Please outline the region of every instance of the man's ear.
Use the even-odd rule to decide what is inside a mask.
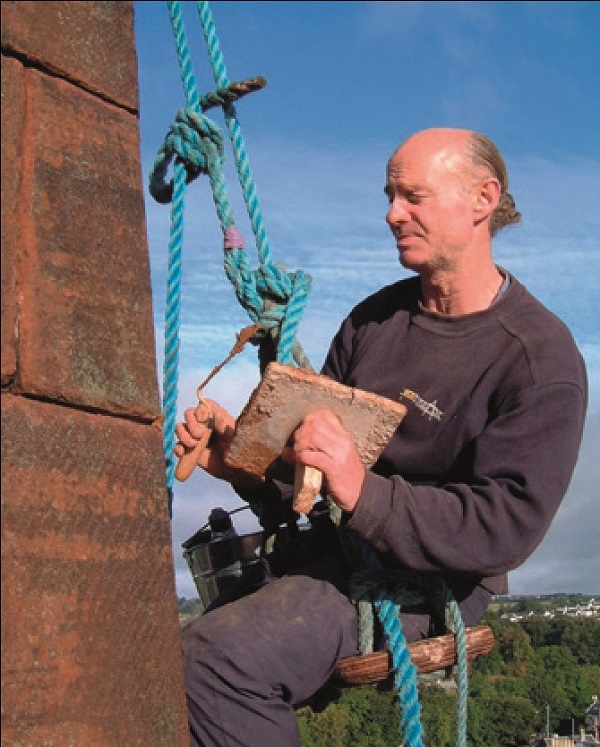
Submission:
[[[477,183],[473,189],[473,209],[477,222],[484,220],[492,214],[499,204],[501,192],[501,187],[498,179],[490,176]]]

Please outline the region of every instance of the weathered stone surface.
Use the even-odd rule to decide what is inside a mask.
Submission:
[[[21,240],[21,225],[17,219],[19,198],[22,180],[22,136],[25,121],[24,104],[24,73],[21,64],[3,56],[1,70],[2,77],[1,84],[2,105],[1,112],[2,146],[1,173],[1,262],[2,266],[1,281],[1,366],[2,384],[6,385],[14,376],[16,369],[16,342],[15,331],[17,320],[18,292],[17,279],[17,265]]]
[[[122,747],[126,745],[187,745],[188,741],[170,533],[160,431],[149,426],[5,394],[2,398],[2,642],[3,743],[14,745],[84,745],[88,747]]]
[[[137,80],[137,61],[134,41],[133,2],[116,2],[62,1],[45,0],[41,2],[1,2],[2,47],[24,56],[40,67],[71,80],[77,84],[132,110],[138,110],[137,86],[131,83]]]
[[[2,2],[2,742],[17,747],[77,745],[83,747],[185,747],[189,742],[161,431],[151,425],[159,415],[152,305],[140,161],[132,1],[115,2]]]
[[[146,239],[137,121],[129,114],[58,79],[27,71],[27,109],[23,149],[28,171],[18,208],[19,221],[26,227],[27,240],[20,248],[19,283],[21,290],[17,346],[20,366],[14,389],[46,398],[118,413],[125,412],[152,419],[159,413],[149,262]]]

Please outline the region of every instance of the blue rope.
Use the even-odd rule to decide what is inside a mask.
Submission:
[[[169,515],[172,509],[172,488],[175,468],[173,450],[175,445],[176,407],[178,392],[178,375],[180,342],[179,333],[179,321],[181,293],[181,251],[183,231],[183,209],[185,189],[185,171],[182,164],[176,164],[174,174],[174,194],[170,233],[166,307],[165,314],[165,342],[163,376],[163,409],[165,416],[163,428],[163,435],[167,482],[169,493]]]
[[[235,226],[234,212],[229,202],[223,169],[224,145],[221,130],[203,112],[217,101],[222,105],[234,152],[245,201],[259,250],[260,266],[257,271],[252,270],[241,239],[239,246],[227,247],[225,253],[225,272],[234,286],[237,298],[247,311],[253,322],[260,325],[260,332],[256,336],[257,343],[268,334],[274,341],[278,361],[287,364],[295,363],[309,369],[313,369],[295,337],[310,289],[311,277],[302,272],[287,273],[282,266],[273,263],[244,142],[233,104],[234,95],[219,97],[219,92],[200,97],[197,89],[180,2],[167,2],[187,106],[179,110],[153,165],[149,186],[150,192],[156,201],[163,204],[171,202],[171,227],[169,244],[163,385],[163,406],[164,416],[163,439],[170,515],[172,511],[172,490],[175,466],[172,454],[175,443],[176,410],[180,339],[179,328],[181,301],[182,254],[186,185],[202,173],[208,176],[217,213],[224,235]],[[208,3],[197,3],[218,89],[227,89],[229,84]],[[173,180],[166,182],[167,171],[173,161]]]
[[[368,569],[355,572],[350,580],[350,596],[359,603],[359,649],[362,655],[372,650],[373,621],[370,609],[365,619],[361,617],[361,603],[368,602],[377,613],[385,634],[391,658],[391,669],[400,707],[400,733],[406,747],[423,747],[422,735],[421,714],[417,682],[417,670],[412,662],[398,613],[402,605],[419,603],[425,600],[421,593],[403,588],[390,595],[388,586],[392,577],[388,571]],[[370,635],[370,640],[365,636],[367,630]]]
[[[398,613],[401,606],[401,601],[397,599],[392,600],[385,598],[385,589],[379,588],[373,601],[373,606],[377,612],[387,639],[392,662],[392,670],[395,687],[401,707],[401,730],[408,747],[423,747],[422,736],[421,713],[417,682],[417,670],[412,662]],[[402,600],[407,604],[407,593]]]
[[[377,613],[385,636],[391,659],[391,670],[400,710],[400,733],[405,747],[423,747],[423,735],[417,679],[418,674],[411,659],[399,614],[403,606],[426,603],[445,608],[446,628],[454,633],[456,642],[458,666],[458,685],[456,747],[467,747],[467,720],[468,678],[466,633],[459,607],[446,584],[436,589],[437,582],[429,582],[418,574],[405,573],[403,580],[399,581],[398,574],[393,571],[382,568],[370,547],[355,536],[344,536],[344,546],[350,554],[350,562],[361,564],[364,568],[353,573],[350,579],[349,597],[356,602],[359,616],[359,650],[362,655],[373,650],[374,621],[373,610]]]
[[[468,667],[466,633],[465,627],[459,607],[457,603],[448,592],[445,609],[446,613],[446,628],[454,633],[456,642],[457,658],[457,684],[458,690],[457,713],[457,747],[467,747],[467,720],[468,698]]]
[[[311,278],[300,270],[289,275],[282,267],[273,263],[268,239],[245,144],[233,102],[223,107],[224,117],[229,134],[243,196],[255,238],[260,261],[260,270],[257,274],[250,273],[245,254],[233,251],[225,253],[225,271],[236,290],[236,295],[255,323],[260,323],[277,341],[277,360],[284,364],[291,364],[294,360],[303,367],[312,368],[298,346],[296,339],[298,327],[310,292]],[[196,3],[217,89],[225,89],[230,85],[209,2]],[[264,298],[270,298],[269,304],[265,305]]]
[[[172,515],[172,489],[175,468],[173,450],[175,444],[176,408],[178,389],[179,350],[180,346],[179,325],[181,298],[181,276],[185,194],[188,178],[192,178],[192,173],[184,164],[193,162],[193,157],[182,136],[184,128],[178,124],[171,129],[154,165],[150,182],[150,191],[154,198],[161,203],[172,201],[171,213],[166,307],[165,312],[165,342],[163,380],[163,410],[164,414],[163,437],[169,505],[169,514]],[[176,12],[171,3],[167,3],[172,23],[172,27],[179,53],[180,72],[187,95],[188,106],[191,112],[196,112],[198,105],[198,97],[181,14]],[[169,163],[176,155],[173,182],[168,185],[163,184]],[[185,118],[180,111],[182,125]],[[200,169],[199,160],[194,166]]]

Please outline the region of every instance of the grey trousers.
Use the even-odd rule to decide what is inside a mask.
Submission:
[[[356,608],[332,581],[317,577],[298,574],[273,579],[252,593],[208,612],[192,621],[182,632],[182,641],[189,721],[192,747],[297,747],[300,743],[294,708],[305,702],[329,680],[339,659],[357,654],[358,625]],[[429,637],[434,627],[429,615],[422,607],[401,614],[403,631],[407,641]],[[491,594],[480,587],[460,603],[465,625],[474,625],[486,609]]]

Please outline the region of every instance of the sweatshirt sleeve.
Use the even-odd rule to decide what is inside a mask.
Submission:
[[[441,485],[432,486],[411,484],[397,474],[387,478],[368,470],[357,507],[345,525],[390,560],[419,572],[452,571],[494,576],[515,569],[532,553],[545,535],[567,489],[575,466],[581,440],[586,406],[586,388],[569,381],[533,386],[523,391],[515,402],[488,425],[476,439],[466,445],[459,459],[469,463],[469,478],[461,481],[450,477]]]

